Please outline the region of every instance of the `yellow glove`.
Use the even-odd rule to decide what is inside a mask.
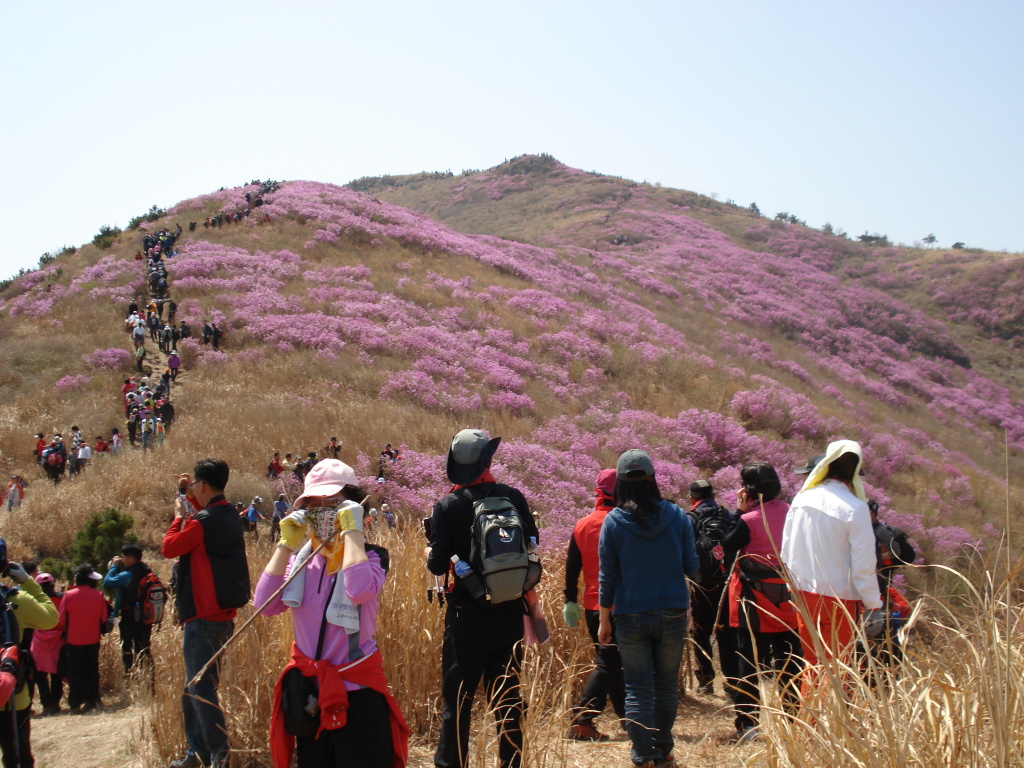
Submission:
[[[342,535],[349,532],[363,532],[363,524],[364,512],[363,507],[352,501],[345,501],[338,509],[336,521],[336,527],[341,531]]]
[[[293,551],[297,550],[301,545],[305,537],[306,529],[305,510],[296,510],[281,520],[280,527],[281,536],[278,546],[284,547]]]

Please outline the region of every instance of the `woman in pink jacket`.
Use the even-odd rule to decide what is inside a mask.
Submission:
[[[64,644],[64,625],[60,621],[55,628],[47,630],[35,630],[31,641],[31,652],[37,673],[35,679],[39,689],[40,701],[43,707],[43,715],[57,714],[61,711],[60,704],[63,694],[63,680],[58,671],[58,662],[61,648]],[[56,592],[53,576],[44,572],[38,574],[35,579],[45,594],[59,611],[63,593]]]

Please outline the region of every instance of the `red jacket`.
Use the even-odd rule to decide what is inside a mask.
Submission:
[[[100,642],[101,634],[101,625],[107,621],[109,613],[108,605],[103,595],[98,589],[88,586],[76,586],[65,593],[58,609],[58,623],[64,627],[67,644],[77,646],[92,645]]]
[[[605,517],[615,506],[614,500],[603,494],[598,494],[594,510],[576,523],[570,540],[566,568],[566,601],[577,602],[576,586],[581,570],[584,581],[583,607],[587,610],[599,610],[599,576],[600,568],[598,549],[601,530]]]
[[[282,706],[282,683],[285,672],[298,667],[305,677],[318,677],[320,717],[320,726],[317,737],[325,730],[332,730],[343,727],[347,723],[348,693],[344,683],[348,682],[377,691],[386,697],[389,707],[394,756],[392,764],[393,768],[404,768],[407,762],[409,729],[395,700],[389,692],[383,669],[381,655],[379,651],[339,669],[328,660],[315,661],[308,658],[293,642],[291,650],[291,659],[279,678],[274,690],[274,699],[270,737],[273,768],[289,768],[294,750],[295,737],[286,731]]]
[[[162,553],[167,559],[179,558],[179,585],[177,600],[179,622],[183,623],[196,618],[212,621],[228,621],[234,619],[238,607],[246,603],[251,595],[242,524],[232,506],[225,501],[223,495],[212,498],[204,509],[186,518],[176,518],[167,529],[162,546]]]

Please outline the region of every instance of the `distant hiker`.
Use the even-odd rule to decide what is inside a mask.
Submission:
[[[162,448],[166,434],[165,425],[161,418],[156,417],[154,428],[155,438],[157,446]]]
[[[283,469],[280,459],[280,453],[275,451],[271,460],[267,466],[266,476],[270,479],[275,479],[282,473]]]
[[[55,485],[59,483],[65,473],[68,454],[67,446],[64,443],[61,435],[56,434],[53,441],[43,450],[44,468],[48,477]]]
[[[338,455],[341,449],[341,445],[338,441],[337,437],[331,437],[329,442],[322,450],[326,458],[338,459]]]
[[[782,486],[774,467],[763,462],[752,462],[741,468],[742,487],[737,493],[737,503],[741,516],[723,544],[727,552],[739,554],[728,585],[728,624],[735,630],[737,646],[737,679],[734,683],[735,723],[738,740],[749,740],[756,734],[760,704],[759,679],[768,680],[782,688],[784,706],[792,713],[800,702],[794,681],[802,666],[802,647],[797,631],[796,614],[778,555],[789,506],[778,498]]]
[[[78,472],[82,472],[88,465],[92,457],[92,451],[88,443],[84,442],[78,447]]]
[[[111,428],[110,451],[112,455],[118,455],[121,445],[122,439],[118,428]]]
[[[102,435],[98,435],[95,441],[93,451],[97,454],[104,454],[108,452],[109,448],[109,444]]]
[[[879,660],[887,666],[902,662],[903,654],[897,630],[908,617],[909,606],[904,597],[893,587],[893,580],[898,568],[913,564],[917,555],[906,532],[879,519],[879,504],[870,498],[868,504],[876,546],[876,573],[886,619],[886,628],[875,649]]]
[[[191,221],[190,220],[188,230],[189,228],[189,232],[194,232],[196,228],[197,224],[197,222],[193,221]]]
[[[600,579],[599,596],[600,612],[599,641],[604,644],[617,643],[622,660],[626,691],[626,728],[632,742],[631,757],[634,766],[674,764],[672,730],[678,708],[677,680],[685,643],[689,592],[686,579],[699,579],[701,568],[694,542],[694,530],[684,512],[671,502],[663,499],[657,484],[654,465],[646,452],[634,448],[620,455],[616,468],[615,508],[605,518],[599,542]],[[616,618],[613,636],[612,612]]]
[[[10,512],[20,508],[24,497],[24,483],[18,474],[12,474],[7,489],[6,497],[7,501],[7,511]]]
[[[223,336],[223,332],[216,323],[212,323],[212,344],[214,350],[219,350],[220,344]]]
[[[363,531],[363,509],[359,503],[365,496],[351,467],[328,457],[307,476],[303,493],[295,503],[304,510],[285,517],[281,524],[281,540],[257,584],[253,601],[262,605],[284,584],[286,571],[303,562],[303,574],[271,601],[266,613],[271,616],[289,610],[295,632],[289,661],[275,688],[270,737],[273,768],[289,768],[296,746],[298,767],[343,766],[390,768],[407,764],[409,730],[388,687],[375,635],[379,596],[387,576],[389,557],[386,549],[366,544]],[[296,682],[319,690],[319,729],[314,725],[303,735],[293,736],[294,709],[287,703]],[[323,545],[319,553],[309,558],[309,552]],[[302,545],[308,530],[311,542]]]
[[[183,624],[182,646],[186,687],[181,700],[188,751],[185,756],[170,763],[170,768],[228,767],[229,747],[224,716],[218,702],[219,664],[213,664],[194,685],[188,685],[201,669],[224,644],[230,635],[237,610],[250,601],[250,584],[242,523],[223,495],[229,479],[229,466],[220,459],[205,459],[196,464],[193,475],[182,474],[177,489],[187,495],[187,503],[179,496],[175,497],[174,518],[164,537],[161,554],[168,559],[179,557],[176,597],[178,621]],[[188,507],[199,511],[190,515]]]
[[[182,339],[191,338],[191,330],[189,325],[185,321],[181,321],[179,326],[180,338]]]
[[[523,658],[524,614],[522,598],[486,604],[475,596],[470,585],[459,576],[448,594],[441,662],[443,707],[439,742],[434,759],[435,766],[463,768],[468,764],[469,734],[474,695],[482,679],[487,702],[485,709],[493,712],[499,732],[499,757],[502,768],[519,768],[522,764],[523,736],[521,725],[526,706],[522,696],[519,676]],[[517,534],[527,541],[538,536],[536,523],[523,494],[513,487],[496,482],[489,469],[501,437],[491,439],[481,430],[465,429],[454,435],[446,462],[447,479],[454,484],[450,493],[436,502],[432,511],[430,545],[427,551],[427,567],[434,575],[447,576],[456,561],[471,565],[467,576],[482,580],[482,564],[470,562],[476,502],[488,497],[507,500],[521,526]]]
[[[108,564],[108,571],[102,582],[103,589],[116,591],[114,606],[120,618],[119,625],[122,662],[126,674],[136,664],[150,665],[150,651],[152,623],[146,623],[142,614],[140,599],[140,585],[145,577],[153,571],[142,559],[143,553],[139,544],[127,543],[121,547],[121,556],[114,557]]]
[[[142,374],[143,368],[145,357],[145,348],[141,344],[136,348],[135,355],[137,371]]]
[[[136,405],[130,408],[128,416],[126,420],[126,427],[128,431],[129,444],[133,447],[135,446],[138,433],[139,423],[139,409]]]
[[[175,319],[176,313],[178,306],[175,301],[171,300],[168,303],[168,322],[173,323]]]
[[[819,664],[818,647],[822,648],[828,658],[847,659],[855,633],[855,624],[862,608],[867,612],[865,630],[872,637],[884,629],[883,605],[875,572],[876,561],[875,544],[863,483],[859,474],[862,461],[861,446],[852,440],[839,440],[830,444],[824,457],[808,475],[803,487],[793,500],[785,525],[781,547],[781,557],[797,590],[797,622],[806,662],[810,667]]]
[[[164,425],[166,434],[170,434],[171,427],[176,418],[175,408],[170,400],[166,399],[159,407],[159,413]]]
[[[48,444],[44,433],[36,433],[35,437],[37,441],[33,452],[38,464],[42,464],[43,460],[42,453]]]
[[[613,710],[621,722],[625,717],[625,692],[621,659],[617,644],[600,644],[598,637],[600,619],[599,592],[599,578],[600,572],[598,546],[602,526],[607,515],[615,506],[616,469],[605,469],[599,473],[596,480],[594,509],[576,523],[570,538],[566,558],[563,620],[570,627],[575,627],[581,617],[578,595],[578,583],[581,573],[584,581],[583,616],[593,643],[595,666],[573,712],[569,738],[586,741],[606,741],[609,737],[597,730],[593,720],[603,712],[606,702],[610,699]]]
[[[97,586],[103,576],[95,572],[91,564],[86,563],[79,566],[75,572],[75,586],[66,593],[60,604],[59,611],[60,622],[65,627],[67,651],[68,705],[72,714],[80,709],[85,712],[97,709],[100,705],[99,654],[103,626],[109,619],[109,606]]]
[[[732,567],[733,555],[727,555],[721,544],[735,524],[737,516],[717,503],[713,487],[707,479],[691,482],[689,489],[691,510],[687,513],[694,530],[695,544],[701,563],[701,575],[692,583],[691,596],[692,635],[696,650],[698,693],[712,694],[715,675],[713,663],[712,638],[716,639],[720,664],[728,694],[736,678],[737,666],[735,633],[730,629],[727,614],[728,607],[722,596]]]
[[[397,527],[397,518],[396,516],[387,503],[383,503],[381,507],[381,511],[389,528],[393,529]]]
[[[273,505],[273,511],[271,519],[271,537],[276,539],[280,534],[280,523],[288,513],[289,507],[285,494],[281,493]]]
[[[256,495],[252,500],[247,508],[244,509],[240,516],[244,518],[246,522],[246,528],[258,541],[259,535],[258,523],[265,519],[259,511],[257,504],[262,503],[262,498]]]
[[[202,343],[205,345],[209,344],[211,338],[213,334],[213,330],[209,322],[205,322],[202,328]]]

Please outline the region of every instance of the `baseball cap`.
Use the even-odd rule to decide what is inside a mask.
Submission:
[[[54,583],[54,578],[50,573],[42,572],[37,574],[35,578],[36,583],[41,585],[45,583]]]
[[[825,454],[818,454],[809,458],[806,465],[797,468],[793,470],[795,474],[806,475],[813,471],[816,466],[825,458]]]
[[[646,479],[653,478],[655,474],[653,464],[647,453],[639,449],[632,449],[623,453],[618,460],[616,470],[616,476],[618,480]],[[635,474],[642,471],[642,476]]]
[[[689,487],[690,496],[698,496],[703,493],[704,493],[709,489],[713,489],[712,484],[706,479],[699,479],[699,480],[692,482]]]
[[[605,469],[598,473],[595,490],[600,492],[609,497],[614,497],[616,481],[616,469]]]

